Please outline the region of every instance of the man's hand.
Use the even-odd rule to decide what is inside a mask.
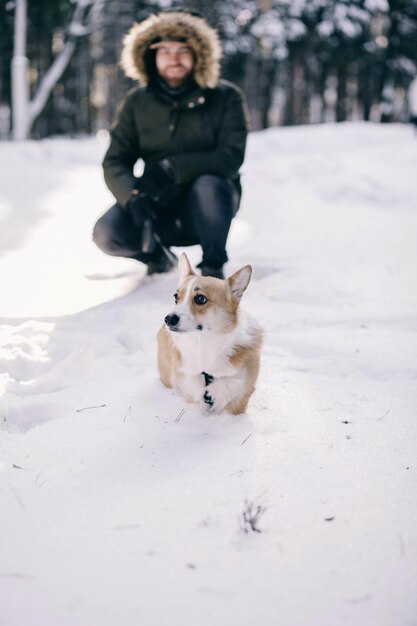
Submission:
[[[141,192],[137,189],[133,189],[131,197],[126,206],[126,210],[128,211],[136,228],[142,229],[145,219],[155,219],[155,214],[152,201],[146,194]]]
[[[149,254],[155,251],[156,244],[154,233],[154,223],[156,216],[152,205],[152,201],[144,194],[135,189],[132,192],[132,196],[126,206],[126,208],[129,212],[135,227],[141,232],[141,252]]]
[[[161,193],[174,183],[174,175],[172,167],[168,159],[165,159],[157,163],[145,166],[145,170],[142,176],[136,179],[134,188],[130,198],[126,205],[126,209],[129,213],[136,228],[142,232],[142,251],[148,253],[153,252],[155,245],[155,240],[153,235],[156,216],[157,205],[161,197]]]
[[[146,165],[143,175],[136,179],[135,187],[140,193],[144,194],[150,198],[155,202],[158,203],[164,190],[170,185],[173,185],[175,181],[175,175],[171,163],[168,159],[164,159],[156,163]]]

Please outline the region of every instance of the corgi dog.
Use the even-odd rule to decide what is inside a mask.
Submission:
[[[262,331],[258,323],[239,307],[241,298],[251,279],[252,269],[250,265],[246,265],[225,280],[212,277],[201,277],[194,272],[185,253],[179,259],[179,285],[174,295],[175,307],[165,318],[165,323],[158,332],[158,367],[161,381],[166,387],[178,389],[188,402],[196,402],[206,411],[216,413],[224,412],[238,414],[245,412],[249,400],[254,391],[259,370],[262,339]]]

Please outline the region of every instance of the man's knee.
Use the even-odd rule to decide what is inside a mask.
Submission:
[[[229,189],[230,181],[225,178],[208,174],[200,176],[194,180],[191,187],[190,192],[198,196],[206,197],[213,194],[223,193]]]
[[[96,223],[93,229],[92,238],[95,244],[104,252],[108,252],[109,245],[111,245],[111,238],[110,234],[108,230],[103,223],[101,217]]]
[[[104,252],[108,254],[113,254],[117,252],[118,246],[115,240],[115,229],[114,218],[111,217],[116,207],[113,207],[108,211],[98,220],[94,226],[92,234],[92,238],[95,244]]]
[[[213,219],[217,215],[228,216],[232,217],[236,213],[238,205],[238,195],[233,183],[228,179],[221,177],[207,174],[199,177],[192,184],[189,198],[194,212],[204,214]]]

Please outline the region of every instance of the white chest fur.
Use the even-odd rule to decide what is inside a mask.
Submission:
[[[188,375],[196,375],[206,372],[215,377],[233,376],[239,373],[239,368],[230,363],[230,358],[233,354],[236,347],[251,346],[255,339],[259,327],[256,321],[249,317],[242,309],[239,313],[238,322],[233,331],[227,333],[217,333],[205,330],[188,333],[172,333],[172,338],[182,357],[181,372]]]

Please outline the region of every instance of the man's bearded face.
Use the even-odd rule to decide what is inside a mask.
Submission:
[[[194,59],[192,49],[182,42],[166,41],[162,41],[150,47],[156,49],[156,66],[159,76],[171,87],[179,87],[192,72],[194,67]]]

